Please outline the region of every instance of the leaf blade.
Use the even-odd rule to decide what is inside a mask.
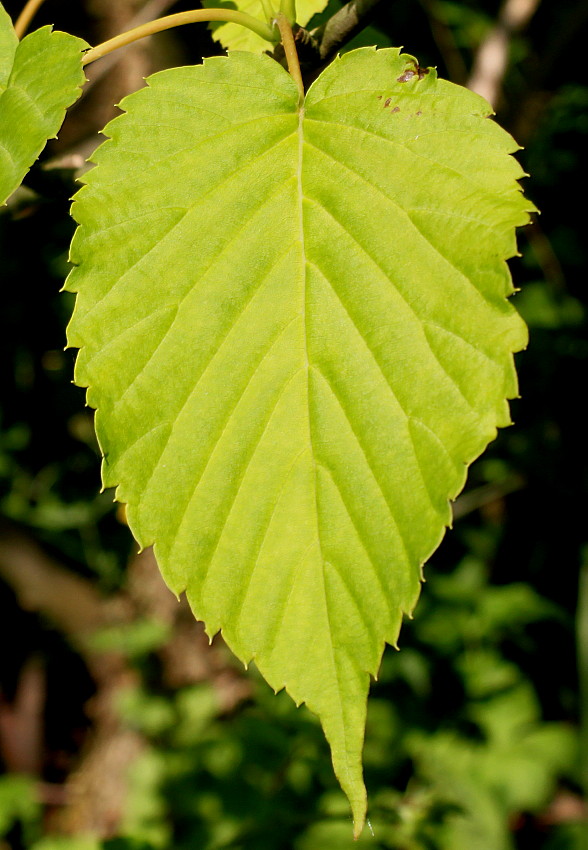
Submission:
[[[422,565],[439,543],[450,520],[449,503],[464,485],[466,467],[509,419],[506,399],[517,393],[512,352],[525,345],[526,330],[504,297],[513,289],[504,260],[515,250],[513,231],[530,209],[515,184],[520,171],[507,156],[516,147],[508,135],[485,120],[488,110],[481,100],[425,74],[401,83],[415,61],[395,50],[362,49],[335,61],[310,90],[300,113],[296,86],[283,70],[268,58],[239,53],[153,76],[147,89],[125,100],[126,114],[107,127],[111,140],[102,147],[73,210],[80,226],[71,249],[75,268],[66,286],[79,293],[68,341],[81,348],[75,372],[96,411],[105,486],[117,486],[117,498],[128,503],[129,524],[142,546],[153,544],[166,581],[176,593],[184,591],[211,636],[219,630],[244,664],[254,660],[267,681],[318,713],[332,749],[334,766],[360,830],[365,814],[361,753],[369,676],[376,674],[385,642],[396,644],[402,614],[411,612],[418,597]],[[492,186],[480,172],[481,156],[496,173]],[[121,166],[128,168],[126,190],[119,191]],[[463,159],[453,153],[466,132]]]
[[[0,2],[0,92],[5,89],[11,71],[15,53],[18,43],[18,38],[13,27],[11,19]]]
[[[53,32],[50,27],[44,27],[29,34],[21,42],[15,41],[14,30],[4,10],[0,6],[0,40],[9,48],[3,57],[0,69],[0,109],[2,116],[0,127],[0,206],[16,190],[50,138],[54,138],[63,121],[66,109],[79,97],[85,78],[81,65],[82,51],[87,45],[82,40],[63,32]]]
[[[251,31],[232,23],[211,24],[212,37],[229,50],[245,50],[258,53],[262,53],[270,49],[271,45],[259,36]],[[298,24],[305,26],[314,15],[322,11],[326,6],[329,0],[297,0],[296,7]],[[261,0],[231,0],[231,7],[252,15],[261,20],[265,20],[265,17]],[[203,0],[203,6],[209,8],[215,8],[219,6],[218,0]],[[280,3],[274,2],[274,7],[278,7]]]

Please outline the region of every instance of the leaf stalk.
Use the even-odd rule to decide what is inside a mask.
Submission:
[[[261,0],[263,11],[267,21],[271,23],[272,20],[275,16],[275,11],[271,3],[271,0]]]
[[[295,0],[281,0],[280,7],[280,12],[284,14],[288,20],[288,21],[292,27],[296,21],[296,5]]]
[[[84,55],[83,62],[84,66],[110,53],[135,41],[153,34],[182,25],[192,23],[221,21],[239,24],[251,30],[267,41],[273,42],[277,41],[273,27],[246,13],[230,9],[211,9],[194,10],[173,14],[149,22],[121,34],[91,49]]]
[[[28,0],[17,19],[14,25],[14,30],[20,41],[25,34],[33,17],[38,9],[45,0]]]
[[[283,12],[279,12],[275,19],[275,23],[279,30],[289,72],[298,87],[299,95],[299,107],[304,102],[304,86],[296,47],[291,25]]]

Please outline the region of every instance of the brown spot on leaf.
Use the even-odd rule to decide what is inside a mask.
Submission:
[[[392,113],[396,113],[400,111],[400,107],[399,106],[395,106],[393,110],[392,108]]]
[[[430,68],[424,68],[417,64],[414,64],[406,69],[397,79],[398,82],[407,82],[417,75],[420,81],[430,72]]]
[[[392,99],[391,97],[388,97],[385,102],[384,104],[384,108],[389,107]]]
[[[421,112],[420,110],[416,112],[416,116],[421,116],[422,114],[422,110]]]
[[[381,94],[377,96],[378,99],[382,99],[383,95],[382,96]]]

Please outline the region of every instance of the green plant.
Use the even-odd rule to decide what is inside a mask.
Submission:
[[[210,9],[178,15],[90,50],[73,36],[43,28],[20,42],[3,9],[0,20],[3,173],[0,177],[3,201],[15,189],[79,92],[83,65],[142,34],[180,23],[211,19],[244,25],[259,37],[283,44],[290,74],[271,58],[250,51],[158,73],[121,104],[126,114],[112,121],[73,209],[79,226],[70,251],[75,267],[65,286],[78,294],[68,342],[79,349],[75,380],[87,388],[103,453],[103,481],[127,507],[128,522],[141,546],[154,545],[161,570],[174,593],[184,591],[211,636],[219,630],[245,665],[253,660],[275,690],[283,688],[318,714],[332,749],[335,772],[352,805],[357,834],[362,830],[366,805],[360,761],[369,677],[377,673],[385,641],[395,645],[403,613],[411,613],[419,592],[422,565],[438,545],[451,518],[450,504],[464,486],[466,469],[509,420],[507,400],[517,394],[512,354],[526,345],[525,327],[506,299],[513,289],[505,261],[515,253],[514,227],[526,223],[532,205],[523,199],[516,181],[523,172],[509,155],[517,148],[511,137],[488,119],[491,110],[480,97],[444,81],[396,48],[355,50],[330,64],[305,93],[292,32],[294,4],[283,2],[279,11],[265,1],[263,22],[233,10]],[[234,44],[227,24],[222,43]],[[325,5],[308,3],[308,14]]]

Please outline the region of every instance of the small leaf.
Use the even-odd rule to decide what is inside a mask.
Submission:
[[[15,54],[18,44],[18,38],[16,34],[10,17],[0,2],[0,95],[6,87],[11,72]]]
[[[10,19],[0,4],[0,155],[0,206],[17,189],[31,166],[39,156],[49,138],[54,138],[63,121],[66,109],[79,97],[85,79],[82,67],[82,51],[87,45],[82,40],[62,32],[52,32],[51,27],[44,27],[28,35],[19,43]]]
[[[69,331],[69,343],[80,348],[75,380],[87,389],[104,455],[103,480],[127,504],[128,522],[141,546],[152,545],[169,588],[186,596],[211,636],[219,631],[244,664],[254,660],[267,681],[318,713],[331,746],[335,771],[350,800],[358,831],[366,814],[361,757],[369,676],[377,673],[385,642],[395,645],[403,613],[412,611],[419,593],[422,565],[438,545],[450,520],[449,501],[463,488],[467,466],[510,420],[507,400],[518,393],[512,353],[526,345],[526,329],[507,299],[513,288],[505,260],[516,252],[514,226],[526,223],[529,208],[516,184],[522,170],[508,154],[517,148],[511,137],[490,120],[487,102],[423,69],[397,49],[351,51],[328,67],[310,89],[300,111],[295,82],[270,58],[241,52],[153,75],[146,88],[122,101],[126,114],[112,121],[73,209],[80,226],[72,244],[73,269],[66,288],[79,293]]]
[[[260,53],[271,50],[271,44],[263,39],[255,33],[243,27],[233,23],[211,24],[213,38],[221,43],[226,49],[235,50],[243,50]],[[322,11],[326,6],[329,0],[296,0],[297,23],[303,26],[317,13]],[[261,0],[230,0],[226,5],[265,21],[265,17]],[[207,8],[217,8],[225,4],[216,0],[203,0],[202,5]],[[273,7],[277,10],[279,6],[279,0],[272,0]]]

